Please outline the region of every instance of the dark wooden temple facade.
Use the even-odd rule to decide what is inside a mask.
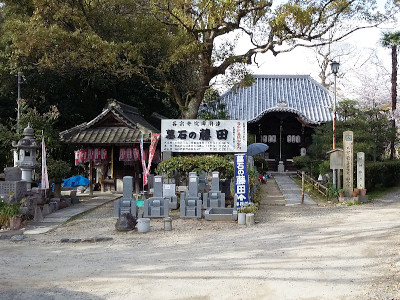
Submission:
[[[226,104],[226,109],[231,119],[248,120],[248,133],[255,136],[256,142],[266,143],[269,147],[268,151],[264,155],[270,162],[272,169],[276,169],[278,161],[284,161],[288,168],[294,156],[306,155],[308,146],[312,143],[311,137],[315,127],[321,124],[332,121],[333,96],[331,92],[307,75],[256,75],[254,84],[249,87],[230,90],[221,97],[221,102]]]

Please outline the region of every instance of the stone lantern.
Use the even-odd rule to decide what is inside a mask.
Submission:
[[[22,173],[21,178],[22,180],[27,182],[27,190],[31,190],[32,174],[35,167],[40,166],[36,159],[36,150],[40,148],[40,143],[37,142],[34,137],[34,132],[33,127],[32,129],[28,123],[28,126],[24,129],[23,133],[24,137],[16,143],[16,142],[11,143],[13,147],[17,148],[17,154],[14,159],[15,159],[14,164],[21,169]]]

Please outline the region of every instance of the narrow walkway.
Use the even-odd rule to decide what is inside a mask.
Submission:
[[[282,175],[275,175],[274,178],[286,202],[286,206],[293,205],[297,205],[301,204],[301,193],[302,195],[301,189],[293,180],[290,176]],[[309,205],[316,205],[316,204],[305,192],[304,197],[304,204]]]
[[[266,184],[262,184],[261,186],[261,190],[262,198],[260,202],[261,207],[262,206],[285,206],[286,204],[285,200],[274,178],[275,177],[272,177],[268,179]]]
[[[74,217],[84,213],[95,208],[103,205],[120,197],[122,195],[114,194],[105,194],[107,195],[95,196],[87,200],[84,200],[79,203],[66,208],[61,209],[49,214],[45,216],[41,222],[30,222],[23,232],[23,234],[39,234],[47,232],[61,225],[70,219]]]

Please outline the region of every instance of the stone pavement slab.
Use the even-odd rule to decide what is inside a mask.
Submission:
[[[274,178],[286,202],[286,206],[293,205],[297,205],[301,204],[301,202],[302,194],[301,189],[294,181],[290,176],[282,175],[274,175]],[[309,195],[305,193],[304,196],[304,204],[309,205],[316,205],[316,203],[311,199]]]
[[[50,214],[45,216],[41,222],[30,222],[23,233],[29,235],[40,234],[45,233],[52,230],[56,228],[70,219],[81,214],[100,206],[104,205],[104,204],[115,200],[122,196],[117,194],[113,195],[107,194],[103,196],[96,196],[69,207],[58,210]]]
[[[261,187],[262,198],[260,204],[260,205],[271,206],[285,206],[286,203],[284,198],[278,186],[275,181],[274,177],[272,177],[267,180],[266,184],[262,184]]]

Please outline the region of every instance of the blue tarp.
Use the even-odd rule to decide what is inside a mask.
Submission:
[[[89,179],[86,178],[80,175],[77,175],[63,180],[62,184],[60,185],[63,187],[71,187],[84,186],[88,186],[90,182]]]

